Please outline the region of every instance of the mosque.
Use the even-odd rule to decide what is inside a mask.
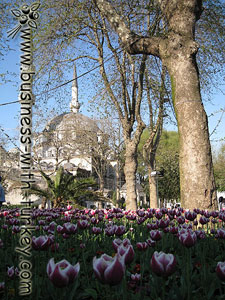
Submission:
[[[101,144],[103,140],[106,141],[104,133],[100,129],[96,121],[80,113],[80,104],[78,98],[78,89],[76,67],[74,66],[72,89],[72,98],[70,104],[70,112],[64,113],[57,116],[48,122],[44,129],[41,133],[34,135],[33,140],[33,154],[35,181],[39,186],[44,186],[43,180],[38,170],[41,169],[48,175],[53,175],[59,166],[63,166],[64,169],[72,174],[82,178],[85,177],[94,176],[98,180],[94,167],[93,154],[93,147]],[[113,206],[110,197],[115,188],[116,182],[115,173],[114,169],[115,163],[109,159],[104,181],[103,193],[105,200],[101,203],[95,203],[91,201],[86,201],[83,205],[89,208],[102,206],[107,207]],[[9,204],[20,204],[22,197],[20,194],[19,183],[19,164],[13,166],[11,179],[8,183],[9,191],[6,195],[6,202]],[[14,157],[14,161],[18,159],[19,162],[19,150],[14,148],[10,152]],[[41,200],[32,194],[32,200],[41,205]],[[47,204],[50,206],[50,202]]]
[[[60,114],[49,121],[41,133],[34,135],[33,140],[33,153],[35,181],[39,186],[44,186],[43,179],[38,171],[40,168],[48,175],[54,174],[57,168],[61,165],[67,171],[79,177],[84,177],[95,176],[101,188],[100,181],[95,170],[95,162],[93,152],[93,147],[101,147],[101,143],[107,143],[107,135],[98,127],[98,122],[80,113],[80,105],[78,97],[78,88],[76,68],[74,65],[72,89],[72,98],[70,104],[70,112]],[[116,162],[109,153],[106,168],[103,180],[103,187],[101,190],[105,198],[104,203],[95,202],[88,200],[82,204],[89,208],[108,207],[112,207],[112,202],[111,200],[113,192],[118,188],[118,183],[116,177]],[[18,187],[19,169],[19,163],[12,171],[12,179],[9,183],[9,191],[6,195],[6,200],[8,204],[19,204],[23,200]],[[140,184],[137,189],[137,197],[142,203],[146,203],[146,196]],[[126,199],[126,187],[125,182],[121,179],[120,184],[119,197]],[[32,200],[41,205],[41,199],[32,195]],[[12,148],[11,154],[19,158],[19,152]],[[51,206],[49,201],[48,206]]]

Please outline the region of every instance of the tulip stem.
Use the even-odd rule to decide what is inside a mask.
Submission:
[[[190,269],[191,263],[191,251],[189,250],[192,250],[187,248],[186,251],[186,258],[187,256],[186,263],[187,261],[186,265],[186,269],[187,283],[187,289],[188,291],[187,300],[190,300],[191,288],[191,280],[190,276],[191,268]]]
[[[123,299],[126,300],[127,300],[127,288],[126,279],[126,275],[124,275],[122,283],[122,289]]]

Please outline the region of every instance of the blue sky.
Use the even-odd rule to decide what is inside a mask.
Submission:
[[[20,68],[19,64],[20,62],[19,37],[11,41],[11,46],[15,49],[9,52],[6,56],[4,60],[0,61],[1,73],[7,72],[11,72],[15,73],[15,77],[10,76],[6,77],[12,81],[6,83],[0,85],[0,104],[4,103],[18,100],[18,91],[20,71],[19,68]],[[211,103],[205,101],[205,107],[207,114],[209,116],[209,130],[212,134],[220,119],[220,122],[217,128],[215,133],[210,137],[212,145],[214,149],[218,149],[222,142],[219,140],[224,139],[225,143],[225,114],[220,112],[221,108],[225,108],[225,103],[224,99],[225,97],[219,90],[214,92],[211,98]],[[19,122],[20,106],[18,102],[17,103],[4,106],[0,106],[0,125],[9,136],[14,136],[18,131],[15,129],[19,127]],[[79,88],[79,96],[82,100],[87,98],[86,91]],[[87,115],[90,114],[86,111],[85,102],[82,108],[82,113]],[[164,129],[171,130],[176,130],[175,126],[169,125]],[[63,88],[71,89],[71,83]],[[73,70],[71,70],[71,80],[72,78],[72,74]],[[10,147],[14,147],[11,143]],[[94,71],[98,73],[98,70]]]

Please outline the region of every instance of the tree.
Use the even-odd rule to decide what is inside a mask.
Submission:
[[[157,87],[152,88],[153,92],[153,98],[155,98],[154,102],[150,95],[151,79],[149,81],[146,75],[147,96],[149,111],[149,128],[148,126],[149,134],[147,139],[146,139],[142,149],[143,157],[145,163],[148,169],[149,192],[150,202],[150,207],[157,208],[159,204],[158,203],[157,179],[155,176],[151,176],[152,172],[154,172],[156,168],[156,164],[155,159],[157,150],[160,140],[162,132],[163,125],[164,111],[164,106],[165,98],[164,100],[165,92],[165,67],[160,74],[161,79],[160,86],[155,84]],[[153,110],[155,105],[155,111]]]
[[[40,170],[41,175],[47,184],[47,188],[42,188],[38,185],[34,185],[29,189],[27,193],[32,194],[38,195],[43,197],[43,201],[42,206],[44,207],[47,199],[50,199],[53,203],[53,207],[58,207],[63,204],[65,205],[67,201],[72,201],[78,204],[80,196],[89,195],[92,193],[87,189],[90,187],[96,186],[96,183],[93,178],[80,179],[76,179],[76,177],[69,173],[64,171],[64,170],[61,166],[57,171],[55,175],[51,177],[44,172]]]
[[[176,114],[180,139],[180,171],[181,201],[183,207],[192,209],[195,207],[212,209],[217,207],[215,185],[213,171],[211,149],[209,137],[207,117],[201,100],[199,73],[196,60],[196,55],[199,47],[195,39],[195,34],[196,22],[200,19],[203,9],[201,0],[173,1],[159,0],[158,3],[161,11],[163,24],[167,29],[166,35],[160,36],[142,36],[132,31],[119,14],[109,2],[104,0],[95,0],[96,5],[118,35],[123,45],[129,54],[135,55],[139,54],[152,55],[160,58],[163,64],[167,69],[169,73],[171,81],[173,103]]]
[[[143,82],[146,59],[145,56],[138,60],[133,59],[130,55],[122,51],[118,53],[114,44],[113,39],[109,34],[104,19],[97,16],[90,10],[88,14],[91,24],[89,25],[92,30],[91,35],[87,35],[88,41],[97,51],[97,57],[100,67],[100,72],[107,94],[114,106],[121,123],[123,130],[123,137],[125,145],[125,161],[124,170],[127,187],[127,194],[126,205],[128,209],[137,209],[136,196],[136,181],[137,159],[137,148],[141,134],[145,126],[141,118],[140,108],[143,92]],[[114,61],[115,69],[112,74],[106,71],[106,61],[104,55],[104,47],[105,39],[109,51],[112,55]]]
[[[208,74],[214,75],[210,69],[214,64],[222,71],[222,52],[224,40],[222,36],[222,18],[223,8],[220,0],[215,5],[213,0],[204,0],[208,7],[204,15],[204,22],[198,21],[202,26],[199,31],[195,31],[197,21],[201,14],[202,2],[198,0],[178,1],[168,1],[164,0],[152,1],[139,0],[131,1],[114,0],[112,5],[106,1],[99,0],[87,1],[64,1],[52,3],[43,0],[42,11],[42,17],[40,21],[43,25],[35,38],[38,42],[36,57],[39,56],[40,69],[48,75],[48,80],[44,80],[46,84],[50,86],[51,82],[55,82],[55,78],[61,78],[63,71],[66,72],[66,63],[74,60],[85,59],[89,60],[90,64],[95,67],[98,60],[92,53],[93,48],[86,38],[88,36],[93,40],[92,32],[93,28],[101,31],[101,24],[100,19],[96,19],[94,26],[90,25],[90,18],[89,11],[92,10],[94,16],[106,17],[120,38],[119,46],[132,55],[139,54],[151,55],[160,59],[169,72],[172,85],[174,107],[177,113],[180,134],[183,138],[180,151],[180,163],[183,205],[191,207],[195,206],[204,207],[215,203],[215,188],[212,171],[211,151],[208,139],[208,131],[207,120],[201,100],[199,89],[199,76],[196,61],[197,46],[194,34],[201,36],[201,30],[208,33],[202,36],[203,47],[207,44],[206,49],[216,49],[216,56],[212,50],[206,61],[211,63],[204,66],[204,70],[209,70]],[[106,29],[116,41],[118,36],[114,36],[106,22]],[[195,121],[188,124],[186,116],[190,114]],[[205,51],[200,51],[200,60],[203,64]],[[195,111],[200,112],[201,119],[193,117]],[[198,143],[193,141],[200,137],[199,143],[204,146],[194,147]],[[184,141],[188,135],[189,150]],[[196,203],[188,203],[189,199],[197,199]],[[191,131],[195,131],[194,139],[190,138]],[[82,49],[82,55],[74,55],[75,51],[80,53]],[[184,157],[189,157],[189,161],[185,162]],[[217,48],[212,46],[217,40]],[[213,31],[211,34],[211,25],[213,21]],[[193,165],[191,157],[195,157]],[[191,167],[186,168],[188,162]],[[199,194],[196,198],[195,190]],[[37,75],[41,79],[41,73]],[[203,125],[199,127],[199,121]],[[87,43],[85,48],[83,42]],[[119,16],[123,16],[123,21]]]

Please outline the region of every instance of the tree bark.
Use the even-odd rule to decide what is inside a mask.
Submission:
[[[136,210],[137,208],[137,204],[136,185],[136,181],[137,161],[137,146],[134,142],[130,141],[125,141],[126,146],[125,159],[125,164],[124,169],[126,184],[126,209],[129,210]]]
[[[180,168],[181,203],[184,208],[192,209],[197,207],[203,209],[216,209],[217,207],[210,142],[209,139],[208,122],[201,98],[198,69],[196,61],[196,54],[198,50],[198,46],[194,39],[194,27],[201,11],[201,1],[190,0],[185,3],[178,3],[171,17],[171,11],[174,5],[161,5],[163,10],[169,23],[170,32],[167,39],[162,42],[160,46],[160,55],[163,62],[166,66],[170,75],[172,88],[173,103],[177,119],[180,142],[180,149],[179,154]]]
[[[104,188],[104,180],[103,176],[99,176],[99,189],[103,194]]]
[[[119,207],[120,193],[120,187],[121,189],[120,182],[120,170],[119,165],[119,161],[118,159],[115,167],[116,181],[116,206]]]
[[[191,57],[188,60],[181,56],[180,58],[176,57],[169,59],[167,66],[171,77],[173,93],[173,98],[174,106],[177,118],[180,141],[179,161],[180,167],[180,175],[181,197],[182,207],[192,209],[197,207],[203,209],[207,209],[211,208],[216,209],[215,194],[215,188],[211,155],[211,149],[209,140],[208,123],[207,118],[201,99],[199,91],[198,71],[195,63]]]
[[[152,208],[159,208],[157,196],[157,186],[156,177],[152,177],[151,174],[154,169],[150,166],[148,166],[149,183],[149,188],[150,206]]]
[[[42,198],[41,209],[45,209],[46,207],[47,202],[47,198],[45,197]]]

